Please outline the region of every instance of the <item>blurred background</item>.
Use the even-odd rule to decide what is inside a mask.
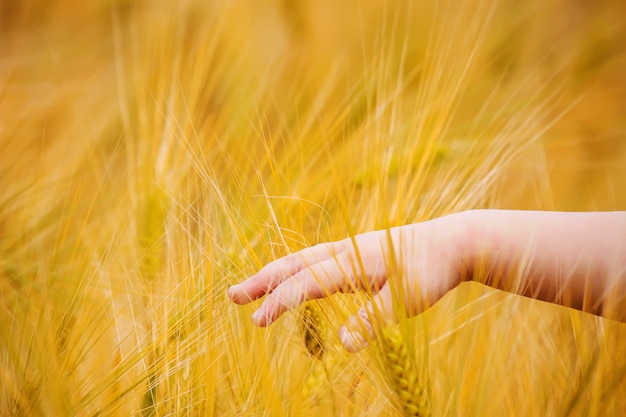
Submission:
[[[152,69],[159,72],[158,47],[180,48],[178,53],[190,60],[189,49],[205,32],[220,36],[206,49],[243,78],[240,89],[254,77],[264,77],[267,84],[279,104],[286,94],[319,94],[319,85],[329,78],[347,90],[377,70],[371,63],[377,55],[388,67],[388,78],[404,78],[407,89],[415,88],[417,71],[434,31],[447,29],[450,39],[460,38],[472,18],[488,21],[489,32],[479,49],[482,56],[473,63],[475,76],[462,95],[469,103],[488,94],[499,96],[523,89],[517,96],[551,95],[553,103],[545,117],[550,128],[543,136],[545,180],[550,201],[530,202],[528,196],[510,196],[503,204],[523,207],[549,204],[559,209],[609,209],[626,205],[620,179],[624,178],[625,50],[624,5],[619,1],[531,1],[521,5],[503,0],[496,6],[472,3],[437,28],[433,26],[449,12],[447,4],[400,2],[394,6],[375,1],[364,5],[347,2],[270,1],[257,4],[211,2],[199,5],[186,1],[177,6],[124,0],[84,2],[63,1],[47,2],[2,2],[1,9],[3,98],[1,102],[3,137],[22,138],[11,145],[18,148],[42,139],[43,123],[50,148],[59,129],[67,129],[68,119],[94,118],[101,123],[90,123],[83,136],[115,135],[115,122],[104,119],[119,117],[117,105],[116,54],[131,53],[129,45],[116,44],[116,36],[123,38],[122,32],[135,30],[131,47],[146,60],[153,57]],[[174,22],[155,21],[152,31],[144,26],[158,8],[175,8],[185,15],[178,28],[187,39],[168,40],[167,30],[174,30]],[[521,163],[510,177],[526,176],[538,166]],[[3,152],[4,158],[14,159],[24,152]],[[226,80],[218,80],[216,87],[227,89]]]

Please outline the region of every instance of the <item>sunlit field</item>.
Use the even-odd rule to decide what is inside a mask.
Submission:
[[[0,416],[536,416],[622,416],[626,411],[626,324],[466,282],[421,314],[380,330],[386,336],[355,355],[342,349],[336,329],[368,299],[368,294],[340,294],[307,303],[267,328],[253,327],[250,317],[258,303],[238,307],[225,296],[227,288],[253,274],[267,262],[314,244],[475,208],[566,210],[626,210],[626,3],[622,1],[577,2],[561,0],[499,1],[258,1],[8,0],[0,2]],[[397,382],[411,374],[409,389]]]

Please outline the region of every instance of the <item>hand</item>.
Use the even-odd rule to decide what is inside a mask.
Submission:
[[[267,326],[279,318],[282,314],[308,300],[323,298],[338,292],[370,291],[375,294],[369,302],[339,330],[343,345],[350,351],[356,351],[365,346],[365,339],[374,337],[372,322],[374,316],[386,322],[395,320],[398,305],[410,316],[420,313],[424,307],[433,303],[459,284],[466,271],[466,225],[463,214],[459,213],[430,221],[362,234],[350,239],[313,246],[270,263],[253,276],[228,290],[229,297],[237,304],[245,304],[269,294],[261,306],[251,317],[257,326]]]

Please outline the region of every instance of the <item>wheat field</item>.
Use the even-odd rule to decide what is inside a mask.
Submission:
[[[626,4],[622,1],[386,1],[98,0],[9,1],[0,1],[0,416],[381,416],[406,415],[461,416],[620,416],[626,411],[626,325],[471,283],[462,284],[421,315],[402,320],[386,339],[355,355],[344,351],[336,330],[368,297],[364,294],[331,296],[290,313],[269,328],[255,328],[249,319],[256,305],[234,306],[225,291],[272,260],[308,246],[354,234],[482,207],[555,210],[626,210]],[[388,365],[399,362],[397,378]]]

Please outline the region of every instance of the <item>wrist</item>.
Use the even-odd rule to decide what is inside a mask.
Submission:
[[[469,210],[450,215],[451,226],[455,228],[457,234],[454,238],[456,242],[455,247],[454,267],[458,274],[458,280],[461,282],[473,280],[475,273],[475,269],[479,263],[479,255],[484,242],[484,226],[485,210]]]

